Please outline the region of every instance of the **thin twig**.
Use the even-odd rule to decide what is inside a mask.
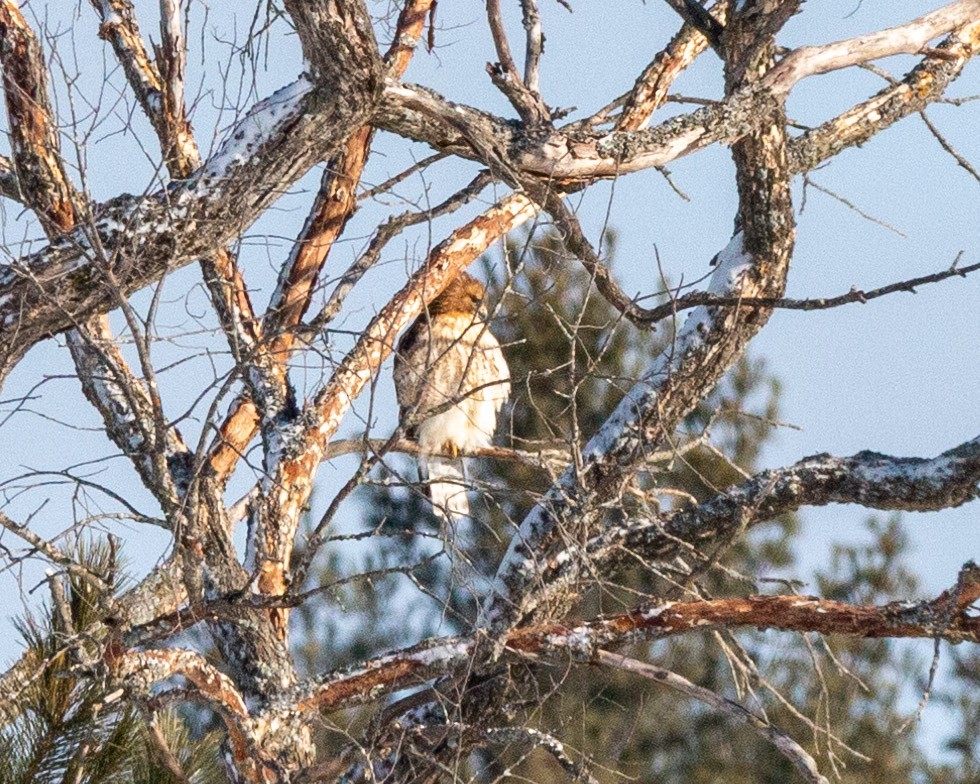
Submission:
[[[743,298],[719,296],[706,292],[692,292],[652,309],[637,308],[642,312],[642,317],[633,322],[653,324],[680,311],[703,305],[712,306],[729,306],[773,308],[808,311],[828,309],[857,302],[864,303],[891,294],[903,291],[915,294],[917,287],[946,280],[952,277],[963,277],[980,269],[980,263],[960,267],[956,265],[963,255],[961,251],[950,268],[942,271],[905,280],[867,291],[852,288],[848,293],[832,297],[804,299],[776,298]]]
[[[829,196],[855,212],[863,218],[892,232],[906,240],[908,235],[881,219],[877,218],[862,210],[847,198],[815,182],[809,175],[804,175],[804,187],[812,187],[818,191]]]
[[[926,126],[939,143],[944,150],[953,157],[957,164],[963,168],[975,179],[980,183],[980,174],[977,170],[963,155],[959,153],[931,121],[924,110],[918,113]]]
[[[419,171],[438,161],[448,157],[448,153],[444,152],[437,152],[419,161],[410,167],[400,173],[365,191],[358,195],[357,200],[361,201],[373,198],[389,190]]]
[[[638,675],[669,687],[693,699],[706,704],[748,726],[769,742],[794,765],[807,781],[813,784],[829,784],[828,780],[819,772],[815,760],[794,740],[782,730],[756,715],[739,703],[723,697],[708,689],[697,685],[679,675],[668,670],[601,649],[598,653],[598,661],[608,666]]]

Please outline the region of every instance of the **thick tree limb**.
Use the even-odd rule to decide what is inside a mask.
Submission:
[[[624,558],[636,556],[653,561],[668,561],[678,555],[701,551],[739,532],[808,506],[823,506],[831,503],[856,504],[869,508],[892,511],[936,511],[959,506],[980,496],[980,435],[932,459],[892,457],[865,451],[850,457],[816,455],[789,467],[763,472],[693,508],[676,511],[654,520],[636,521],[601,534],[582,547],[571,546],[559,556],[543,564],[532,579],[545,587],[542,594],[562,594],[577,577],[575,564],[583,560],[593,568],[609,569]]]
[[[0,5],[0,61],[13,157],[13,164],[20,191],[49,234],[55,235],[73,228],[77,218],[76,211],[77,197],[61,158],[57,130],[49,100],[47,68],[37,39],[13,0],[1,0]]]
[[[950,83],[960,75],[964,67],[980,50],[980,19],[961,26],[947,39],[941,43],[898,83],[884,89],[866,101],[794,139],[790,146],[790,164],[794,173],[809,171],[848,148],[862,144],[879,132],[912,113],[917,112],[941,96]]]
[[[934,599],[920,602],[900,601],[882,605],[855,605],[808,596],[756,596],[655,604],[623,614],[601,617],[573,626],[552,623],[515,629],[503,640],[503,650],[512,655],[542,657],[551,661],[569,656],[579,662],[593,662],[603,649],[682,634],[720,629],[770,629],[874,639],[884,638],[943,639],[951,642],[980,641],[980,621],[969,609],[980,597],[980,568],[971,563],[965,565],[955,586]],[[308,711],[327,712],[377,699],[384,695],[470,664],[484,644],[478,635],[433,639],[407,649],[381,656],[348,671],[327,674],[298,685],[295,692],[284,696],[283,703]]]
[[[786,93],[797,83],[807,77],[822,74],[897,54],[916,54],[922,51],[931,40],[965,26],[974,24],[980,16],[980,0],[958,0],[905,24],[870,34],[821,46],[807,46],[794,50],[766,75],[764,82],[778,93]]]
[[[84,394],[104,419],[106,434],[132,462],[142,482],[160,502],[166,512],[176,513],[182,492],[188,485],[190,476],[174,477],[180,466],[187,467],[191,461],[189,451],[175,428],[164,425],[159,427],[158,399],[155,405],[145,386],[134,377],[110,331],[107,316],[95,316],[85,328],[71,331],[68,335],[68,347],[72,354]]]
[[[616,129],[620,131],[638,130],[646,125],[650,117],[665,101],[669,90],[677,76],[700,54],[708,48],[710,42],[697,27],[691,24],[685,24],[680,31],[639,76],[632,90],[626,97],[623,109],[616,122]],[[723,24],[727,15],[727,4],[718,2],[709,12],[719,24]]]
[[[173,648],[145,651],[130,651],[116,655],[111,649],[106,654],[113,671],[114,677],[125,683],[127,688],[146,694],[151,693],[151,687],[176,675],[184,677],[214,704],[222,714],[243,718],[248,715],[248,709],[242,696],[231,679],[222,673],[197,652],[184,649]]]
[[[268,188],[268,181],[290,182],[316,161],[314,150],[340,143],[344,132],[340,113],[331,115],[324,126],[312,127],[312,97],[309,83],[302,80],[257,105],[239,125],[214,162],[192,178],[145,200],[125,195],[105,204],[93,223],[51,244],[47,249],[14,262],[0,272],[0,346],[0,370],[6,371],[36,341],[70,326],[73,320],[104,310],[108,286],[92,259],[104,249],[105,256],[99,262],[112,272],[125,297],[158,277],[164,272],[187,263],[232,238],[275,198]],[[336,121],[335,136],[323,131],[332,127],[329,119]],[[88,231],[97,237],[97,245],[88,238]]]
[[[772,101],[782,101],[796,83],[807,77],[890,54],[919,52],[930,40],[943,33],[960,29],[955,41],[945,42],[940,51],[955,55],[940,72],[959,72],[963,66],[955,61],[973,55],[978,0],[963,0],[891,31],[885,37],[857,38],[824,47],[807,47],[793,52],[756,84],[731,94],[722,102],[670,120],[647,130],[624,130],[600,136],[583,131],[556,131],[545,136],[534,135],[471,107],[456,104],[422,88],[389,82],[385,91],[387,100],[377,119],[381,127],[454,154],[480,159],[468,140],[474,136],[484,138],[488,146],[512,151],[511,161],[521,172],[568,183],[600,177],[612,177],[665,164],[717,142],[732,143],[756,126]],[[642,112],[628,124],[642,125]],[[880,120],[890,124],[886,118],[874,117],[873,125]],[[943,58],[928,57],[929,62]]]
[[[980,440],[979,436],[933,458],[898,458],[871,452],[861,452],[847,458],[819,455],[804,460],[788,468],[762,472],[748,481],[693,509],[676,512],[667,518],[662,529],[696,545],[716,538],[725,529],[767,521],[805,506],[818,506],[834,503],[850,503],[881,510],[932,511],[956,507],[975,499],[980,493]],[[639,527],[625,536],[624,545],[651,552],[643,543],[652,529]]]
[[[730,141],[742,134],[765,113],[766,91],[738,93],[717,107],[709,107],[645,131],[613,133],[599,139],[587,134],[553,134],[543,145],[522,137],[519,131],[475,110],[450,103],[418,88],[392,84],[386,89],[387,105],[377,119],[382,126],[470,158],[475,154],[457,127],[461,122],[471,129],[481,127],[495,146],[519,151],[514,163],[525,172],[571,181],[617,175],[662,164],[715,141]],[[268,191],[258,196],[247,187],[250,177],[242,170],[220,193],[204,194],[200,184],[193,181],[174,191],[189,210],[199,208],[206,220],[169,221],[152,199],[140,203],[128,196],[109,203],[103,210],[102,232],[135,221],[153,237],[146,237],[135,247],[144,263],[120,276],[130,293],[156,278],[168,264],[177,266],[204,252],[197,244],[213,247],[232,237],[270,200]],[[0,272],[0,345],[16,346],[0,354],[0,378],[32,344],[68,325],[58,312],[66,307],[77,312],[95,312],[99,298],[86,292],[94,277],[85,265],[71,274],[75,259],[88,250],[83,239],[57,244]],[[936,97],[980,46],[980,23],[965,25],[958,36],[942,45],[943,57],[930,56],[906,86],[883,91],[873,105],[864,105],[794,143],[793,171],[811,168],[844,147],[854,145]],[[286,186],[318,158],[338,142],[313,133],[304,121],[304,132],[317,138],[305,144],[295,133],[286,140],[300,142],[284,156],[252,170],[264,169],[265,182],[274,181]],[[208,225],[204,243],[187,242],[187,226]],[[243,219],[227,210],[227,200],[241,197]],[[102,242],[113,252],[131,251],[105,235]],[[317,126],[318,130],[344,127],[339,116]],[[344,101],[333,106],[339,113],[364,109]],[[61,279],[60,296],[53,298],[52,277]],[[162,259],[159,246],[170,244],[176,252]],[[36,301],[39,312],[27,325],[21,314],[34,311]],[[47,289],[48,297],[38,298],[35,288]],[[920,82],[925,89],[913,90]],[[267,155],[276,145],[268,145]]]
[[[14,168],[13,162],[5,156],[0,156],[0,195],[19,203],[25,204],[25,195],[21,192],[19,183]]]
[[[716,50],[720,50],[723,27],[723,23],[706,9],[696,0],[666,0],[667,4],[677,12],[686,23],[686,26],[699,33],[702,38]]]
[[[257,753],[254,728],[249,721],[249,712],[245,702],[232,680],[196,652],[177,648],[116,653],[109,647],[106,657],[114,684],[126,692],[130,699],[146,701],[151,699],[155,687],[175,676],[180,676],[192,684],[195,693],[222,718],[228,733],[229,745],[236,769],[245,781],[260,784],[274,780],[264,775],[263,766]]]
[[[839,635],[870,639],[895,638],[925,639],[938,638],[954,643],[980,641],[980,620],[969,612],[970,606],[980,598],[980,568],[971,562],[964,567],[957,585],[932,601],[899,601],[877,606],[856,605],[808,596],[754,596],[656,604],[627,613],[598,619],[573,627],[553,626],[554,637],[544,628],[532,628],[510,634],[507,643],[508,649],[535,653],[565,646],[576,659],[590,660],[604,647],[658,639],[686,632],[754,628]]]
[[[53,239],[76,228],[79,212],[87,212],[88,208],[67,177],[61,157],[58,134],[47,90],[47,70],[36,38],[16,8],[8,3],[0,6],[0,24],[4,25],[4,43],[0,48],[4,77],[4,89],[18,175],[31,184],[30,204],[49,237]],[[165,509],[173,509],[176,493],[167,462],[176,452],[186,451],[175,432],[162,422],[162,413],[152,384],[144,385],[134,375],[113,342],[106,317],[99,314],[69,334],[68,341],[85,394],[103,417],[108,435],[133,462],[143,482],[158,498]]]
[[[316,82],[322,84],[353,85],[355,89],[346,89],[346,99],[356,101],[366,98],[372,104],[380,84],[382,65],[374,36],[371,18],[362,0],[285,0],[284,6],[294,23],[303,48],[304,58],[311,64]],[[355,107],[351,104],[345,108],[350,113],[354,113]]]

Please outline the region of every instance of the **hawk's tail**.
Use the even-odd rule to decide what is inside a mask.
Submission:
[[[450,458],[422,455],[419,459],[420,478],[424,481],[428,480],[426,486],[426,492],[431,501],[436,515],[446,522],[452,522],[462,517],[469,517],[470,511],[462,460]]]

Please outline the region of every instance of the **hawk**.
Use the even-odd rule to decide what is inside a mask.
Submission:
[[[420,479],[428,481],[427,492],[437,515],[447,523],[469,514],[462,459],[456,457],[459,453],[491,445],[498,413],[510,395],[509,371],[498,341],[488,329],[484,304],[485,290],[482,284],[466,273],[461,273],[432,302],[405,333],[397,345],[393,374],[401,421],[415,421],[408,435],[417,441],[422,452],[418,460]]]

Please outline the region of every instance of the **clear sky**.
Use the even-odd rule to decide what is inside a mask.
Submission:
[[[750,348],[782,382],[782,418],[800,429],[782,429],[762,458],[765,466],[782,466],[819,451],[847,455],[865,448],[896,455],[931,456],[979,434],[980,274],[876,301],[817,313],[778,311]],[[918,117],[910,118],[812,174],[817,185],[833,190],[882,223],[873,223],[822,192],[797,186],[798,238],[787,296],[822,296],[877,286],[946,268],[962,250],[962,265],[980,260],[980,185],[945,153]],[[591,190],[577,206],[593,238],[606,216],[618,233],[617,273],[628,292],[657,289],[656,248],[671,280],[700,278],[730,236],[736,199],[728,150],[716,148],[670,165],[674,180],[691,201],[680,200],[657,171],[642,172]],[[75,143],[84,154],[87,186],[96,199],[157,188],[157,148],[126,89],[88,3],[33,1],[29,12],[46,20],[58,49],[54,70],[78,78],[70,95],[63,74],[54,77],[62,117],[78,120],[63,142],[71,157]],[[546,103],[590,113],[630,87],[636,75],[679,25],[664,2],[577,0],[573,14],[547,0],[541,6],[548,43],[541,71]],[[12,417],[13,402],[0,403],[0,482],[31,469],[54,470],[111,455],[113,450],[98,432],[99,421],[80,394],[64,349],[50,341],[29,354],[2,391],[5,402],[32,395]],[[265,71],[245,75],[228,41],[242,40],[254,13],[252,4],[212,3],[205,20],[203,5],[193,4],[187,90],[200,143],[205,150],[228,128],[239,108],[296,78],[300,55],[279,37],[275,46],[258,54]],[[512,115],[483,70],[493,57],[480,2],[440,3],[437,48],[430,56],[421,51],[406,76],[455,100]],[[193,266],[171,276],[160,321],[168,330],[185,332],[178,344],[199,349],[196,359],[161,375],[169,415],[188,408],[214,365],[228,367],[220,337],[198,331],[197,317],[208,323],[206,297]],[[964,560],[980,557],[977,502],[957,510],[907,516],[917,570],[929,595],[950,585]],[[791,22],[780,42],[788,46],[827,42],[898,23],[937,7],[941,2],[821,0]],[[274,273],[303,220],[320,175],[309,175],[243,238],[241,260],[262,308],[275,284]],[[357,330],[454,223],[440,220],[394,245],[355,298],[343,329]],[[798,123],[815,124],[871,94],[885,84],[877,75],[857,69],[808,80],[792,94],[788,112]],[[865,509],[835,507],[805,511],[806,528],[798,544],[803,574],[827,562],[830,543],[860,536]],[[112,507],[104,498],[72,501],[70,488],[52,486],[15,497],[8,483],[9,514],[22,520],[35,511],[38,528],[49,533],[70,526],[70,504]],[[959,107],[935,106],[928,114],[961,154],[980,167],[980,101]],[[437,201],[465,183],[475,166],[445,161],[398,189],[405,198]],[[343,270],[387,211],[408,208],[389,198],[386,206],[365,205],[331,259],[332,269]],[[365,180],[378,183],[429,151],[381,134]],[[160,531],[107,524],[124,539],[136,573],[148,569],[167,543]],[[718,97],[722,82],[720,61],[709,52],[676,84],[679,94]],[[122,459],[116,458],[85,469],[139,506],[148,504],[146,495]],[[40,236],[8,202],[2,231],[10,253],[21,253],[23,240]],[[372,413],[379,435],[395,425],[389,372],[380,378]],[[0,575],[9,614],[19,606],[18,593],[35,587],[39,572],[32,570],[19,582],[11,571]],[[339,461],[320,470],[318,498],[327,499],[346,478],[349,464]],[[956,98],[980,94],[980,63],[971,63],[949,93]],[[145,33],[155,30],[156,3],[136,3]],[[915,59],[894,58],[879,64],[901,76]],[[0,660],[13,656],[18,648],[7,631],[0,638]],[[312,365],[296,379],[315,384],[323,369]],[[197,438],[192,417],[180,425],[186,437]],[[350,416],[345,432],[361,432],[364,422]],[[183,351],[159,347],[160,362]],[[69,429],[51,418],[89,429]],[[337,333],[338,349],[350,338]],[[245,476],[231,490],[248,486]]]

